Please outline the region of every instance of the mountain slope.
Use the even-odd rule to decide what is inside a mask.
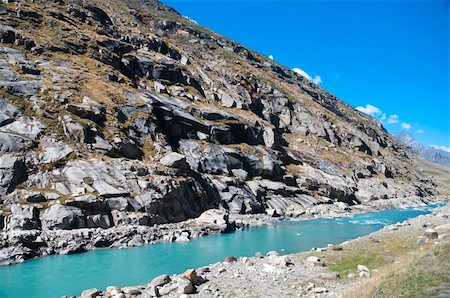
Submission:
[[[395,137],[408,146],[416,154],[429,161],[445,166],[450,167],[450,152],[428,146],[422,144],[416,140],[407,132],[403,131],[395,135]]]
[[[340,210],[356,204],[376,205],[385,204],[381,199],[393,199],[389,204],[415,204],[427,201],[426,197],[435,193],[435,184],[417,171],[405,146],[387,133],[381,124],[351,107],[300,75],[240,45],[183,18],[175,11],[155,1],[128,1],[106,0],[80,2],[59,0],[42,2],[12,1],[1,6],[0,44],[0,194],[2,227],[5,231],[24,230],[50,231],[83,228],[103,228],[170,223],[197,217],[207,209],[220,208],[233,214],[274,213],[295,216],[305,213],[321,213],[325,210]],[[44,234],[40,236],[47,245],[29,248],[34,252],[20,258],[66,250]],[[87,237],[76,244],[86,250],[93,246],[92,238]]]

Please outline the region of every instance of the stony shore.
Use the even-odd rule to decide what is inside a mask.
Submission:
[[[156,297],[160,296],[177,297],[192,295],[194,297],[269,297],[273,296],[292,297],[304,296],[313,297],[339,297],[344,293],[378,277],[378,271],[382,272],[382,265],[364,262],[364,258],[356,265],[344,274],[339,268],[339,261],[360,250],[370,248],[364,254],[374,253],[378,250],[387,249],[382,245],[387,245],[393,238],[397,246],[403,243],[411,242],[413,246],[405,248],[405,254],[385,257],[400,259],[409,253],[414,252],[420,247],[419,252],[448,242],[450,229],[448,218],[450,214],[450,206],[438,208],[428,215],[423,215],[407,221],[386,227],[381,230],[370,235],[336,245],[332,245],[309,252],[280,256],[275,252],[270,252],[266,257],[258,254],[254,257],[245,257],[237,259],[231,256],[225,260],[202,268],[190,269],[181,274],[170,276],[165,275],[154,278],[149,284],[138,286],[120,288],[112,286],[103,291],[92,289],[83,292],[80,297]]]
[[[284,216],[262,214],[244,215],[234,214],[230,215],[226,212],[213,209],[196,219],[192,219],[177,223],[150,226],[136,225],[121,225],[106,229],[98,228],[91,228],[67,230],[17,230],[0,232],[0,266],[20,263],[33,258],[56,254],[69,254],[80,253],[96,249],[114,248],[118,249],[141,246],[161,242],[183,242],[211,234],[231,232],[237,229],[247,228],[269,224],[284,220],[303,220],[321,217],[340,217],[358,213],[372,212],[386,209],[422,206],[428,203],[432,203],[436,198],[432,200],[384,200],[371,205],[359,205],[350,207],[346,204],[318,205],[302,214],[291,214]],[[444,200],[444,197],[437,197],[438,201]]]

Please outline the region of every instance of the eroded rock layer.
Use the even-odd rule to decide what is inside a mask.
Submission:
[[[57,1],[3,1],[0,7],[0,204],[0,227],[3,231],[0,250],[11,249],[13,234],[19,231],[42,231],[84,229],[106,229],[121,226],[148,226],[178,222],[197,217],[208,209],[219,209],[234,214],[299,215],[322,205],[345,207],[360,204],[375,204],[385,199],[398,199],[419,203],[435,192],[433,182],[417,171],[406,148],[389,135],[379,122],[359,112],[300,75],[182,17],[175,11],[155,1],[78,1],[61,0]]]

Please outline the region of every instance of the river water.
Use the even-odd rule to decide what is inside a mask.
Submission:
[[[252,256],[258,251],[264,254],[273,249],[283,254],[306,251],[314,247],[323,247],[330,243],[338,243],[374,232],[387,225],[431,212],[436,205],[426,207],[391,210],[332,219],[318,219],[295,222],[284,222],[269,226],[248,229],[229,234],[214,235],[183,243],[162,243],[136,248],[98,250],[82,254],[49,256],[6,267],[0,267],[0,297],[59,297],[63,295],[79,295],[83,289],[94,288],[102,289],[109,285],[124,286],[148,283],[153,277],[165,273],[169,274],[180,273],[189,268],[196,268],[223,260],[226,256]]]

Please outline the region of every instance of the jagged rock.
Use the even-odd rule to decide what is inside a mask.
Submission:
[[[86,5],[85,6],[85,7],[90,13],[89,17],[90,16],[101,23],[101,24],[105,26],[112,25],[112,23],[111,19],[105,11],[100,8],[90,4]]]
[[[176,168],[184,169],[188,169],[190,165],[186,162],[186,158],[183,154],[175,153],[177,152],[172,152],[164,156],[160,161],[160,163],[166,166]]]
[[[165,86],[164,85],[160,83],[155,81],[154,83],[154,87],[155,91],[159,93],[163,93],[167,91]]]
[[[272,128],[266,127],[263,132],[263,137],[265,145],[270,148],[275,148],[278,146],[279,142],[277,139],[277,136]]]
[[[97,104],[90,99],[84,97],[83,101],[83,105],[68,104],[66,108],[68,111],[82,118],[91,120],[100,125],[103,125],[106,120],[106,115],[105,117],[106,109],[103,107],[99,107],[94,105]],[[87,105],[91,103],[91,106]]]
[[[30,10],[21,9],[17,10],[17,16],[21,19],[25,20],[29,20],[33,22],[40,23],[42,20],[42,15],[36,12],[31,10]]]
[[[14,118],[21,114],[21,113],[18,108],[13,105],[9,103],[3,98],[0,97],[0,127],[5,125],[15,120],[14,119]]]
[[[40,163],[49,163],[58,161],[66,157],[73,152],[73,149],[65,143],[57,141],[58,140],[47,138],[41,138],[39,145],[43,150],[41,154],[39,154],[39,159]]]
[[[118,197],[116,198],[110,198],[106,200],[106,203],[110,209],[115,210],[125,210],[128,208],[129,204],[127,199],[123,197]]]
[[[190,281],[193,284],[197,284],[197,281],[198,277],[197,273],[195,269],[188,269],[183,273],[183,277]]]
[[[23,158],[7,154],[0,156],[0,202],[3,200],[5,195],[13,191],[17,185],[23,182],[27,179],[27,172],[25,164]]]
[[[144,154],[140,148],[134,144],[133,144],[129,142],[121,142],[120,145],[121,155],[124,157],[131,159],[142,159],[142,158]]]
[[[28,81],[22,81],[12,82],[4,81],[0,81],[0,87],[2,87],[10,94],[20,97],[30,97],[38,94],[40,90],[43,86],[41,81],[37,80],[32,81],[32,80]]]
[[[166,30],[170,30],[175,28],[176,27],[176,23],[172,21],[163,20],[159,19],[161,20],[156,20],[154,23],[155,28],[161,30],[165,31]]]
[[[177,277],[177,278],[173,280],[176,282],[177,288],[179,293],[186,294],[192,294],[194,291],[194,287],[191,281],[183,277]]]
[[[0,151],[5,153],[12,152],[18,152],[23,151],[28,148],[32,147],[35,144],[30,140],[28,139],[14,134],[8,133],[4,133],[0,131]]]
[[[0,131],[7,133],[14,134],[20,136],[20,137],[29,139],[31,141],[36,141],[43,134],[45,127],[41,122],[31,118],[23,116],[16,119],[17,120],[0,128]]]
[[[5,224],[7,230],[13,230],[17,229],[24,230],[28,230],[39,229],[41,225],[41,222],[39,218],[39,209],[31,205],[11,205],[11,214],[8,218],[7,216]]]
[[[80,208],[73,207],[59,204],[55,204],[50,207],[44,211],[41,217],[43,229],[53,230],[54,229],[61,229],[65,230],[85,227],[85,216]]]
[[[32,193],[26,197],[26,201],[30,203],[36,203],[47,202],[47,198],[41,193]]]
[[[234,98],[233,98],[228,94],[220,90],[219,97],[222,103],[222,105],[228,108],[234,107],[236,106],[236,102]]]
[[[216,145],[208,145],[204,147],[203,151],[200,151],[200,147],[193,141],[183,141],[180,142],[180,149],[186,156],[187,161],[192,169],[207,173],[219,175],[230,175],[233,169],[244,169],[250,176],[258,176],[262,174],[263,168],[261,161],[256,156],[231,147]]]

